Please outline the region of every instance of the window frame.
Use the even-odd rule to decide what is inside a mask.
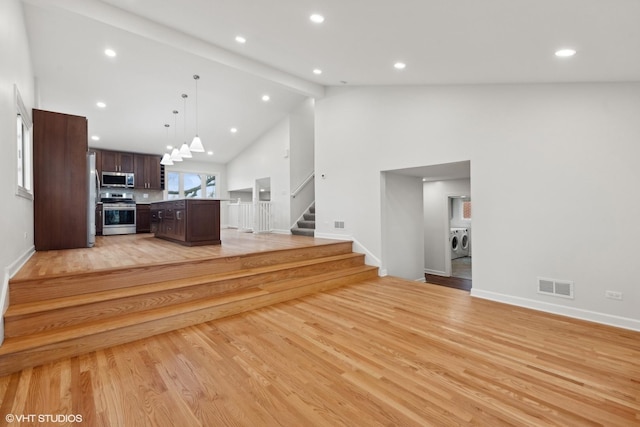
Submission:
[[[33,178],[32,174],[33,170],[32,160],[33,148],[33,122],[30,114],[25,106],[18,88],[14,83],[14,104],[16,108],[16,120],[14,128],[14,136],[13,141],[15,165],[15,169],[14,176],[15,180],[16,195],[33,201]],[[18,147],[18,118],[22,123],[22,138],[20,142],[20,150]],[[23,166],[21,171],[18,165],[20,162]]]
[[[186,174],[192,175],[196,175],[200,177],[201,185],[200,189],[203,196],[197,197],[190,197],[188,198],[201,199],[214,199],[218,198],[218,187],[220,174],[213,172],[196,172],[180,170],[171,170],[166,172],[167,174],[167,183],[165,186],[165,200],[172,200],[185,198],[184,178]],[[178,195],[170,195],[169,192],[170,191],[168,183],[170,174],[178,174]],[[213,196],[208,198],[207,193],[207,177],[211,176],[215,177],[215,181],[216,183]]]

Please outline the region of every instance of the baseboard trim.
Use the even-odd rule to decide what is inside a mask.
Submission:
[[[0,290],[0,307],[2,315],[0,317],[0,345],[2,345],[4,338],[4,314],[9,306],[9,281],[31,257],[35,252],[35,247],[31,246],[20,256],[12,263],[5,268],[3,278],[2,287]]]
[[[320,233],[316,232],[314,237],[321,238],[331,239],[338,240],[347,240],[353,242],[353,252],[361,253],[365,255],[365,263],[372,266],[381,267],[381,260],[378,258],[356,239],[353,236],[340,234]],[[379,276],[383,276],[379,269]],[[384,276],[386,276],[386,270],[384,270]]]
[[[472,288],[470,295],[475,297],[508,304],[554,314],[621,328],[640,332],[640,320],[633,319],[586,310],[518,297]]]

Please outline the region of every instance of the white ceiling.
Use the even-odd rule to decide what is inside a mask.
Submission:
[[[325,85],[377,85],[596,82],[640,81],[640,0],[411,0],[268,0],[25,0],[25,15],[39,92],[40,108],[86,116],[89,120],[89,133],[100,135],[101,141],[91,143],[94,147],[162,154],[168,139],[174,145],[185,140],[182,92],[188,94],[186,117],[187,141],[195,134],[195,86],[193,73],[202,76],[198,83],[199,132],[207,149],[215,150],[215,156],[198,155],[198,160],[226,163],[308,97],[322,97]],[[579,52],[572,58],[559,59],[552,53],[561,47],[573,47]],[[308,21],[310,13],[322,13],[326,19],[321,25]],[[117,58],[107,58],[102,52],[109,46],[118,52]],[[406,62],[407,68],[401,71],[392,68],[395,61]],[[234,41],[236,34],[248,38],[243,46]],[[94,105],[100,99],[108,104],[102,111]],[[259,99],[265,92],[272,97],[267,104]],[[173,110],[180,110],[175,130]],[[324,70],[320,77],[312,73],[314,67]],[[235,135],[229,132],[231,126],[239,129]],[[171,124],[168,136],[164,124]]]

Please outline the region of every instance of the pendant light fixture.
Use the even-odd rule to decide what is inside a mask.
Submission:
[[[198,89],[197,84],[199,79],[199,75],[194,75],[193,77],[195,81],[196,91],[195,90],[196,102],[196,134],[191,143],[190,148],[191,152],[203,152],[205,151],[201,141],[198,135]]]
[[[180,149],[180,156],[184,159],[193,157],[192,156],[192,155],[189,147],[186,142],[186,102],[188,95],[186,94],[182,94],[182,97],[184,101],[184,141]]]
[[[179,150],[175,147],[172,151],[170,158],[173,162],[179,162],[183,161],[182,157],[180,154]],[[177,116],[178,112],[177,110],[173,110],[174,118],[174,139],[178,139],[176,138],[177,120]]]
[[[169,153],[165,153],[162,158],[161,162],[159,163],[162,165],[169,166],[174,164]],[[170,126],[169,124],[165,124],[166,132],[166,137],[167,141],[169,140],[168,131]]]

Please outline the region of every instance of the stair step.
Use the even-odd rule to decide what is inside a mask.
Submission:
[[[310,207],[309,210],[310,213],[315,214],[315,205],[314,205]]]
[[[307,277],[281,280],[214,298],[210,298],[119,316],[106,320],[97,320],[63,328],[52,331],[46,331],[23,337],[8,337],[0,348],[0,377],[29,366],[34,366],[62,358],[69,357],[128,342],[169,331],[297,298],[314,293],[376,277],[378,268],[362,265]]]
[[[282,279],[302,278],[311,275],[322,273],[328,269],[337,270],[365,264],[363,254],[349,253],[327,257],[305,260],[226,273],[207,275],[99,292],[49,300],[11,305],[5,314],[5,337],[13,337],[36,333],[61,327],[65,327],[99,319],[104,320],[113,317],[196,300],[206,297],[218,297],[224,294]]]
[[[311,221],[315,221],[315,213],[304,213],[303,216],[304,220]]]
[[[315,233],[314,234],[314,229],[306,228],[296,228],[298,227],[291,229],[291,233],[294,235],[299,235],[311,237],[314,237]]]
[[[304,228],[315,229],[315,221],[311,221],[301,220],[297,222],[298,229],[299,228]]]
[[[226,273],[265,266],[350,253],[352,249],[352,242],[338,242],[329,244],[301,248],[259,252],[255,253],[211,259],[212,258],[195,259],[114,269],[95,270],[83,273],[70,273],[51,275],[44,278],[17,280],[11,279],[9,287],[11,305],[40,301],[47,301],[58,298],[68,298],[76,295],[169,281],[212,274]]]

